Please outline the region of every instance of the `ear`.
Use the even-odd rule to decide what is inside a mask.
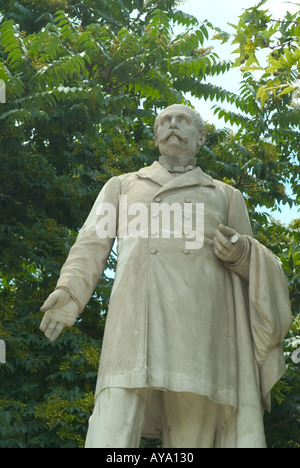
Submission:
[[[204,132],[203,134],[199,135],[197,143],[198,145],[199,150],[204,144],[206,140],[206,136]]]

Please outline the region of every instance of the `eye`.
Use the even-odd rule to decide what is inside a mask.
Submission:
[[[179,119],[180,124],[188,125],[189,124],[189,120],[184,116],[180,116]]]
[[[164,116],[166,117],[163,117],[161,121],[161,125],[169,124],[171,120],[169,116]]]

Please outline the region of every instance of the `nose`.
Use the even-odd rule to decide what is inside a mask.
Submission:
[[[176,117],[177,116],[173,116],[170,122],[170,128],[177,128]]]

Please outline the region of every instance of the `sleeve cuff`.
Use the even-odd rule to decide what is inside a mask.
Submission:
[[[225,262],[225,264],[228,269],[242,277],[246,282],[249,282],[250,257],[251,250],[251,246],[249,240],[244,235],[243,237],[245,241],[245,248],[243,253],[240,259],[234,263],[231,263]]]
[[[74,295],[70,289],[64,286],[58,286],[54,289],[56,290],[61,289],[66,290],[69,294],[70,296],[78,306],[81,313],[82,309],[81,311],[81,306],[78,300]]]

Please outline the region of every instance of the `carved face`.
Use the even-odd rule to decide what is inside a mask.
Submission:
[[[195,121],[195,115],[194,111],[183,105],[174,105],[167,108],[159,114],[156,125],[156,143],[159,147],[161,155],[173,156],[186,158],[187,156],[194,157],[198,150],[203,144],[205,139],[204,135],[200,133]]]

